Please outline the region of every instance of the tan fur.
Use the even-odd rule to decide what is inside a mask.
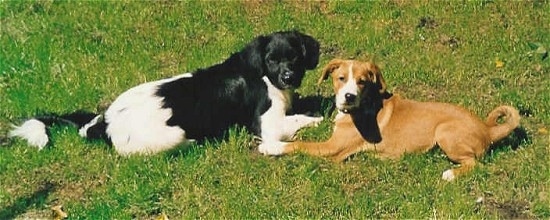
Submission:
[[[283,153],[298,151],[320,156],[329,157],[336,161],[342,161],[351,155],[363,151],[374,151],[379,157],[395,159],[406,153],[425,152],[438,145],[449,159],[462,165],[460,167],[444,173],[442,178],[450,180],[472,169],[476,163],[476,158],[481,157],[492,143],[509,135],[519,124],[520,117],[518,112],[515,108],[508,106],[501,106],[492,111],[484,122],[464,108],[445,103],[427,102],[421,102],[404,99],[397,94],[383,101],[383,106],[376,117],[382,138],[381,142],[375,144],[366,142],[362,137],[353,123],[350,115],[340,112],[335,121],[334,130],[331,138],[324,142],[293,142],[285,146]],[[320,82],[327,78],[328,74],[332,75],[334,88],[336,93],[348,79],[342,80],[343,73],[352,65],[358,68],[352,68],[354,81],[366,80],[371,82],[376,81],[383,84],[381,92],[385,92],[386,85],[378,68],[374,63],[349,60],[334,60],[327,65],[321,76]],[[497,119],[505,116],[506,122],[498,124]],[[362,85],[358,85],[357,89],[364,89]]]

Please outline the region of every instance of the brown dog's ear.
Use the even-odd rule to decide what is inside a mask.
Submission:
[[[386,90],[387,86],[384,79],[382,75],[379,67],[375,64],[371,62],[369,62],[369,73],[370,73],[374,83],[379,86],[379,93],[382,94],[386,93]]]
[[[320,85],[323,81],[327,79],[329,75],[330,74],[342,64],[343,60],[339,59],[333,59],[326,65],[322,72],[322,74],[318,81],[318,85]]]

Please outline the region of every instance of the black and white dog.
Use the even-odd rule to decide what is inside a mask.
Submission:
[[[321,121],[323,117],[311,117],[304,115],[285,115],[291,104],[293,90],[300,86],[306,70],[315,69],[319,60],[319,44],[313,37],[294,31],[286,31],[257,37],[242,50],[233,54],[225,61],[210,67],[170,78],[141,84],[122,93],[110,106],[104,114],[83,113],[79,112],[57,116],[39,117],[28,120],[10,132],[9,136],[16,136],[27,140],[30,144],[42,149],[48,142],[47,128],[55,123],[74,124],[78,127],[80,136],[92,139],[102,138],[111,143],[119,154],[126,155],[137,153],[144,154],[155,153],[172,148],[189,140],[223,136],[230,126],[241,125],[261,138],[260,150],[277,142],[290,140],[297,130],[303,127],[315,125]]]

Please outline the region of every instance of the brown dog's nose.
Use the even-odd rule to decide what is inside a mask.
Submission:
[[[345,99],[347,103],[355,102],[355,100],[357,96],[353,94],[349,93],[346,93],[345,95]]]

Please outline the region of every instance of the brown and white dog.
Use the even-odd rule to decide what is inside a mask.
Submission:
[[[386,91],[386,85],[379,69],[374,63],[335,59],[330,62],[324,69],[319,84],[331,74],[335,93],[336,106],[339,112],[335,119],[334,131],[331,138],[324,142],[294,142],[273,148],[273,152],[263,152],[271,155],[286,154],[297,151],[320,156],[329,157],[336,161],[342,161],[351,155],[363,151],[375,151],[378,157],[396,159],[406,153],[425,152],[436,146],[440,147],[450,160],[460,164],[460,168],[450,169],[443,172],[442,178],[448,181],[452,180],[457,176],[469,171],[476,165],[476,159],[481,157],[493,142],[503,139],[519,126],[520,117],[518,112],[515,108],[508,106],[499,106],[490,113],[484,122],[464,108],[445,103],[427,102],[421,102],[404,99],[397,95],[392,95]],[[504,116],[505,122],[499,123]]]

